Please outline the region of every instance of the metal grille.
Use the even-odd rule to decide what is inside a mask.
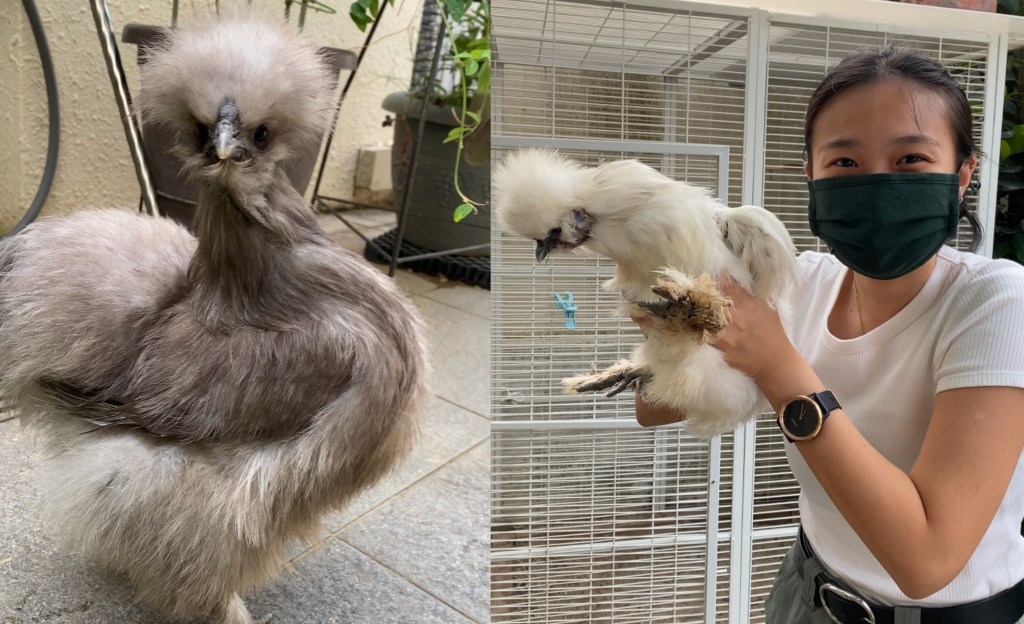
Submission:
[[[499,623],[615,622],[763,622],[763,602],[796,531],[798,487],[790,474],[779,430],[769,416],[709,444],[696,441],[675,427],[641,430],[634,421],[633,396],[563,396],[560,379],[625,358],[641,338],[634,325],[617,317],[617,296],[600,290],[601,283],[612,276],[613,264],[593,256],[559,256],[537,266],[531,242],[492,232],[492,621]],[[619,158],[638,158],[671,177],[717,190],[730,204],[757,203],[777,212],[802,250],[820,247],[806,226],[806,189],[802,168],[802,119],[808,96],[828,67],[850,51],[899,43],[933,54],[964,80],[972,104],[984,108],[987,43],[882,33],[880,28],[820,23],[772,23],[758,10],[678,3],[668,9],[632,4],[554,0],[497,0],[493,2],[494,78],[492,108],[495,165],[512,147],[552,147],[588,165]],[[569,329],[554,297],[573,293],[576,329]]]

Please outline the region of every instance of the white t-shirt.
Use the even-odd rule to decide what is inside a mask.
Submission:
[[[842,341],[828,332],[827,321],[847,269],[832,256],[813,252],[802,253],[798,262],[806,282],[795,300],[794,318],[801,319],[793,335],[794,344],[842,405],[845,413],[870,444],[890,461],[908,473],[920,451],[937,392],[960,387],[989,386],[1024,387],[1024,267],[1005,260],[993,260],[943,246],[930,279],[912,301],[885,324],[857,338]],[[1020,535],[1024,509],[1024,460],[1019,460],[1006,494],[988,530],[964,569],[950,584],[926,599],[915,601],[904,595],[840,514],[792,444],[786,444],[789,463],[801,486],[800,514],[805,533],[826,569],[858,590],[867,600],[884,605],[950,605],[984,599],[1024,579],[1024,538]]]

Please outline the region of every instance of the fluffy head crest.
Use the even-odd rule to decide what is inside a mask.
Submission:
[[[168,30],[164,39],[148,51],[140,70],[141,88],[137,104],[142,122],[165,124],[187,137],[194,133],[197,122],[208,125],[215,122],[221,106],[229,99],[236,106],[243,126],[251,129],[263,123],[284,148],[293,148],[302,142],[320,136],[331,118],[334,77],[316,45],[304,39],[285,22],[268,20],[246,15],[226,18],[185,29]]]
[[[550,150],[529,149],[515,152],[507,156],[493,174],[492,189],[495,214],[505,230],[514,234],[536,240],[545,238],[550,230],[558,226],[567,213],[574,209],[585,208],[585,204],[593,183],[593,171]]]

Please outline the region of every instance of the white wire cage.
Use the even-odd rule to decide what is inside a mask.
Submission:
[[[762,606],[782,557],[796,534],[798,488],[787,466],[781,435],[768,415],[710,443],[697,441],[675,426],[646,431],[635,424],[632,394],[616,397],[563,395],[560,379],[625,358],[641,338],[633,324],[617,316],[618,296],[600,290],[614,269],[608,260],[581,255],[534,263],[532,242],[505,235],[496,228],[492,235],[492,620],[497,623],[584,622],[763,622]],[[736,6],[650,0],[629,3],[588,0],[492,0],[494,77],[492,92],[493,156],[495,164],[511,149],[550,146],[589,165],[617,158],[638,158],[671,177],[710,188],[731,205],[754,203],[770,208],[787,225],[799,249],[821,249],[806,223],[807,192],[802,168],[803,115],[809,95],[827,69],[850,52],[894,45],[914,48],[939,60],[960,79],[976,112],[975,136],[985,153],[996,153],[1004,56],[1009,36],[985,24],[966,30],[959,13],[920,7],[900,7],[900,18],[887,23]],[[970,192],[990,233],[994,211],[995,163],[983,157],[979,168],[980,190]],[[555,302],[571,293],[576,310],[571,321]],[[882,21],[885,11],[864,14]],[[852,0],[860,6],[889,4]],[[964,229],[954,243],[965,245]]]

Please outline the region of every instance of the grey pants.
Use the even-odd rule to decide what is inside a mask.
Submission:
[[[814,578],[825,571],[815,556],[806,557],[798,539],[785,557],[779,570],[768,598],[765,603],[766,624],[834,624],[816,597]],[[895,624],[920,624],[920,609],[915,607],[895,607]],[[835,582],[837,586],[848,591],[852,589],[841,582]],[[1023,616],[1016,624],[1024,624]]]

